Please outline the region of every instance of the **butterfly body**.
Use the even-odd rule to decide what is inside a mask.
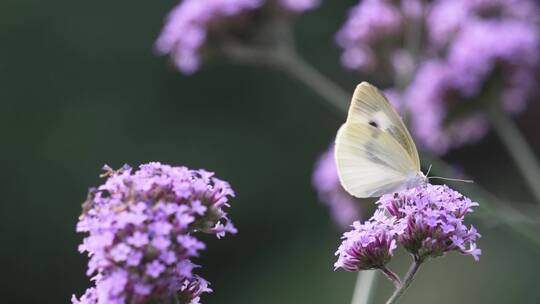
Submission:
[[[339,178],[344,188],[352,195],[358,197],[374,197],[393,192],[411,188],[427,183],[427,177],[421,172],[418,153],[412,138],[400,117],[381,92],[377,88],[366,82],[361,82],[354,92],[346,123],[340,129],[336,137],[335,154]]]
[[[419,171],[417,172],[410,172],[408,173],[404,183],[404,189],[399,189],[401,190],[408,189],[427,184],[428,180],[428,178],[423,174],[424,173]]]

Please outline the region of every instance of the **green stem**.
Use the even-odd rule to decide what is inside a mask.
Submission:
[[[531,192],[534,196],[538,204],[540,204],[540,166],[531,148],[514,122],[498,107],[494,105],[491,109],[488,114],[495,131],[512,158],[526,182]]]
[[[351,304],[369,304],[370,302],[371,295],[376,285],[378,277],[377,271],[373,270],[367,270],[365,271],[358,272],[358,274],[354,290],[352,299]]]
[[[403,283],[399,286],[396,289],[392,295],[385,304],[393,304],[398,302],[399,298],[403,295],[410,285],[414,279],[414,277],[422,263],[422,261],[415,257],[415,258],[408,271],[403,280]]]
[[[401,281],[398,275],[389,269],[385,266],[384,266],[379,269],[388,279],[392,281],[393,284],[397,287],[401,285]]]
[[[347,112],[351,96],[336,84],[321,73],[295,53],[293,49],[285,44],[278,46],[271,50],[254,48],[237,44],[230,44],[223,47],[223,52],[230,58],[239,62],[257,65],[265,65],[274,68],[278,68],[293,76],[325,100],[325,106],[329,105],[334,112],[340,116]]]
[[[288,73],[292,75],[304,84],[304,85],[313,90],[333,107],[337,114],[347,113],[349,103],[352,95],[347,93],[344,90],[329,79],[291,50],[288,50],[280,54],[279,61],[281,67]]]

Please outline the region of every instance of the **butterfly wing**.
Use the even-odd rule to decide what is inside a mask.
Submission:
[[[417,149],[412,138],[405,125],[398,114],[383,94],[374,86],[366,82],[362,82],[357,86],[353,95],[346,124],[355,123],[367,124],[379,129],[393,138],[405,151],[408,156],[414,164],[416,171],[420,171],[420,163]]]
[[[336,137],[335,154],[337,170],[342,186],[352,195],[358,197],[373,197],[399,190],[404,189],[408,182],[407,178],[417,171],[414,164],[405,150],[390,134],[368,124],[347,122],[340,129]]]

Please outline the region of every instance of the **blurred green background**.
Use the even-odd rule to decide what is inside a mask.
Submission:
[[[118,167],[125,163],[133,165],[155,161],[211,170],[232,184],[238,195],[232,202],[231,216],[240,233],[219,241],[213,238],[207,239],[208,249],[197,262],[203,266],[199,273],[211,282],[215,292],[202,298],[204,303],[349,303],[356,275],[332,269],[341,232],[330,221],[326,208],[318,202],[310,182],[313,165],[319,153],[326,149],[344,118],[332,114],[309,89],[282,73],[262,68],[239,66],[216,61],[191,77],[185,77],[175,70],[166,58],[155,57],[152,47],[166,14],[178,2],[169,0],[157,2],[117,1],[29,1],[1,0],[0,5],[0,91],[1,157],[2,161],[0,218],[2,275],[2,303],[67,303],[72,293],[79,295],[91,284],[85,274],[87,259],[76,251],[82,236],[73,231],[88,187],[100,184],[98,175],[103,164]],[[496,225],[476,221],[483,238],[478,242],[484,253],[480,262],[454,254],[426,263],[402,303],[540,303],[540,291],[537,287],[540,249]],[[299,17],[295,28],[301,53],[319,69],[351,91],[363,76],[340,69],[333,35],[342,22],[346,12],[356,1],[326,1],[322,7]],[[449,155],[446,159],[464,167],[478,182],[501,196],[519,202],[532,201],[512,163],[495,137],[490,135],[478,145],[461,149]],[[518,121],[536,152],[540,150],[539,121],[540,107],[536,101]],[[375,304],[389,297],[391,284],[382,278],[375,293]],[[408,266],[408,257],[401,252],[390,266],[402,274]]]

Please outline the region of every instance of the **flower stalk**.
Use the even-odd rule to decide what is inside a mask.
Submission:
[[[397,287],[401,286],[401,280],[398,275],[389,269],[385,266],[384,266],[380,268],[380,270],[388,279],[392,281],[393,284]]]
[[[366,271],[359,272],[357,277],[352,299],[351,304],[369,304],[371,300],[373,291],[374,291],[378,277],[377,271],[370,270]]]
[[[495,132],[505,147],[518,168],[520,173],[523,177],[535,199],[538,204],[540,204],[540,187],[538,187],[538,183],[540,180],[540,165],[534,155],[534,153],[528,144],[523,135],[519,130],[514,121],[513,121],[506,115],[502,111],[499,107],[493,106],[488,113],[488,116],[494,128]]]
[[[403,284],[402,282],[396,289],[392,295],[385,304],[392,304],[397,303],[398,300],[403,296],[405,292],[411,284],[414,279],[416,273],[418,272],[419,268],[423,261],[416,256],[414,256],[414,260],[409,269],[403,280]]]

